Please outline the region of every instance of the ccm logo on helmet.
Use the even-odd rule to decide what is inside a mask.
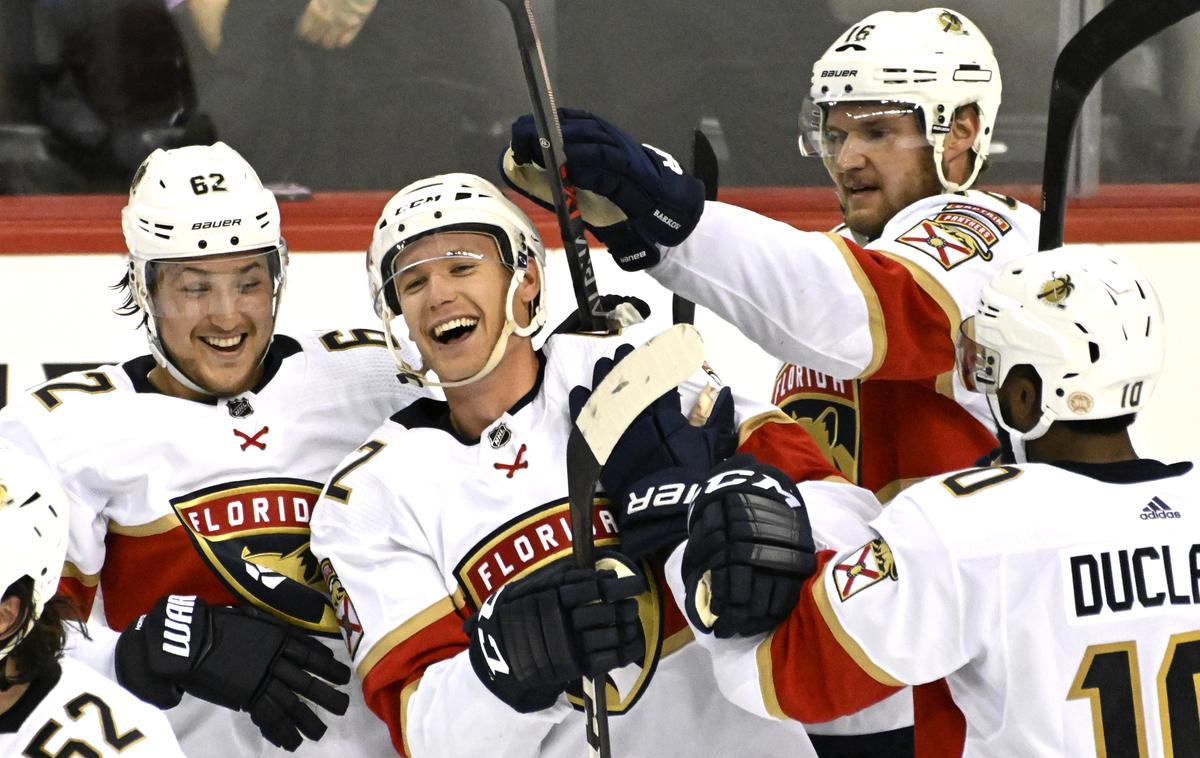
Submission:
[[[848,77],[857,76],[858,72],[857,70],[823,70],[820,75],[821,78]]]
[[[197,230],[223,228],[240,225],[242,219],[226,219],[218,221],[207,221],[194,223],[190,229]]]

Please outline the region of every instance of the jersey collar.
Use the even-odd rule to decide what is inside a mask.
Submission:
[[[263,361],[264,371],[259,381],[250,391],[256,394],[260,393],[278,372],[284,359],[301,352],[302,348],[298,341],[285,335],[275,335]],[[144,355],[125,362],[121,366],[129,378],[135,391],[139,393],[162,394],[148,379],[148,375],[157,365],[155,359],[149,355]],[[194,401],[215,406],[222,398],[211,397]]]

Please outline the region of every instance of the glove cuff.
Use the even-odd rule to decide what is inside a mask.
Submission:
[[[142,626],[146,618],[144,614],[119,636],[115,650],[116,677],[119,684],[142,700],[164,710],[172,708],[179,704],[184,693],[183,689],[153,671],[150,666],[147,648],[147,636]]]

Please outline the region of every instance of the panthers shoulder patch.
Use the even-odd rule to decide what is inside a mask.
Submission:
[[[963,202],[953,202],[947,204],[931,217],[920,221],[909,230],[898,237],[897,241],[921,252],[932,258],[945,269],[949,270],[977,256],[989,261],[993,256],[992,249],[1000,239],[1011,230],[1011,223],[1001,215],[985,207]]]

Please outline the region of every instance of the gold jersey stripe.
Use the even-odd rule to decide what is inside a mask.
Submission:
[[[876,493],[876,497],[881,504],[885,505],[904,490],[912,486],[925,480],[928,477],[917,477],[913,478],[904,478],[895,480],[881,487]]]
[[[739,428],[738,447],[742,446],[754,432],[770,423],[795,424],[795,421],[780,409],[776,408],[752,417],[743,422]]]
[[[883,251],[878,252],[905,267],[922,290],[931,297],[944,312],[949,324],[949,339],[952,346],[956,344],[960,325],[963,319],[957,303],[941,282],[918,264],[906,258]],[[952,380],[956,367],[952,364],[949,369],[936,377],[935,388],[938,393],[953,399]]]
[[[894,687],[904,687],[904,683],[896,679],[874,663],[861,647],[843,628],[832,607],[827,592],[826,585],[832,564],[814,584],[814,598],[821,615],[832,634],[844,650],[864,672],[883,685]]]
[[[758,646],[756,652],[756,659],[759,678],[760,690],[765,710],[773,717],[780,720],[788,720],[788,716],[783,711],[779,703],[773,677],[773,666],[771,648],[775,632],[773,630]]]
[[[159,518],[145,524],[129,526],[110,521],[108,525],[108,531],[118,535],[134,537],[147,537],[165,533],[182,526],[176,514],[170,514]]]
[[[64,563],[62,574],[62,578],[72,578],[89,588],[98,586],[100,574],[85,574],[74,564],[68,561]]]
[[[833,242],[841,253],[854,280],[864,296],[868,313],[868,323],[872,345],[872,354],[870,362],[856,378],[866,379],[873,375],[882,365],[887,353],[887,336],[883,310],[877,293],[858,261],[848,247],[844,238],[837,234],[826,233],[827,237]]]
[[[374,666],[394,648],[441,618],[454,613],[465,604],[461,589],[455,591],[454,595],[442,598],[416,614],[398,627],[389,632],[376,642],[357,667],[357,672],[361,680],[364,680]]]
[[[661,658],[665,658],[670,655],[676,652],[694,640],[694,634],[690,626],[686,626],[663,640],[662,645]]]
[[[417,689],[422,677],[418,677],[403,688],[401,693],[400,712],[400,726],[404,751],[406,756],[412,756],[413,754],[408,742],[407,716],[408,704],[411,697]]]

